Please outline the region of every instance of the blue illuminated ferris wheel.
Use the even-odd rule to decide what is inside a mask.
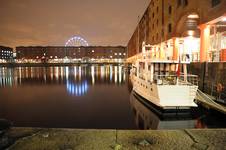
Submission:
[[[79,36],[74,36],[72,37],[66,42],[65,47],[72,46],[77,46],[75,47],[84,46],[89,46],[88,42],[86,40]]]

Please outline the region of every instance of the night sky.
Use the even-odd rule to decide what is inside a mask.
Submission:
[[[114,46],[119,45],[127,45],[128,42],[131,36],[134,31],[138,21],[138,15],[142,16],[143,13],[147,7],[150,0],[0,0],[0,45],[15,47],[16,46],[43,45],[41,46],[53,45],[57,46],[64,45],[67,40],[74,35],[78,35],[81,36],[88,41],[90,45],[101,45],[105,46],[110,45]]]

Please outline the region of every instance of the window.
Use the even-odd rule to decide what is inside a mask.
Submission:
[[[177,0],[177,6],[180,7],[182,5],[184,7],[188,5],[188,0]]]
[[[148,65],[148,70],[151,71],[151,65]]]
[[[159,22],[157,18],[157,27]]]
[[[153,19],[154,17],[154,12],[152,15]]]
[[[188,0],[182,0],[183,5],[184,7],[188,5]]]
[[[170,24],[168,24],[168,33],[171,33],[172,31],[172,25]]]
[[[212,7],[214,7],[220,3],[222,1],[220,0],[212,0]]]
[[[157,14],[159,10],[159,7],[157,7]]]
[[[177,3],[178,7],[181,6],[181,0],[177,0]]]
[[[168,10],[170,15],[172,12],[172,6],[171,7],[170,5]]]
[[[161,31],[162,34],[162,37],[164,37],[164,29],[162,29],[162,33]]]

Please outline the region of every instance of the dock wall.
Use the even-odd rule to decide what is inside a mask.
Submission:
[[[198,62],[196,63],[191,63],[188,67],[188,72],[199,76],[199,89],[206,93],[216,95],[217,93],[217,85],[221,84],[224,87],[222,91],[224,93],[226,93],[226,62],[222,62],[218,63],[212,62],[211,63],[207,62],[202,63]]]

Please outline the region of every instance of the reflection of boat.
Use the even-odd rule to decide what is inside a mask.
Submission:
[[[145,100],[142,99],[136,96],[134,92],[131,92],[130,98],[130,102],[134,113],[135,113],[135,121],[137,126],[141,129],[184,129],[195,128],[195,120],[192,119],[192,115],[187,113],[187,114],[174,113],[170,114],[165,114],[157,115],[157,113],[152,109],[151,105],[145,104]]]
[[[196,107],[198,106],[194,103],[194,99],[198,88],[198,83],[197,76],[193,75],[187,75],[187,65],[190,61],[170,60],[169,59],[165,60],[161,59],[160,56],[157,57],[156,55],[160,55],[157,50],[153,49],[150,45],[143,44],[143,52],[137,56],[135,64],[133,64],[131,71],[131,75],[130,75],[133,85],[133,90],[138,94],[152,103],[159,107],[163,109],[189,109],[192,107]],[[183,69],[183,73],[179,72]],[[150,49],[147,52],[146,49]]]

